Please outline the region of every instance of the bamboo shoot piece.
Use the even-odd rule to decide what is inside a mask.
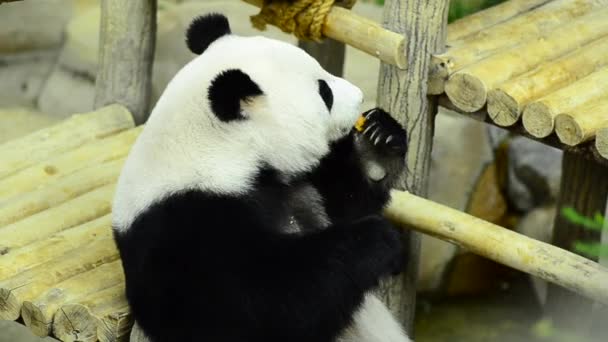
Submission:
[[[567,113],[579,106],[592,102],[608,94],[608,66],[585,77],[580,80],[530,103],[523,109],[522,119],[524,127],[533,137],[542,138],[549,136],[554,131],[555,117],[561,113]]]
[[[467,66],[451,75],[445,86],[445,92],[455,106],[465,112],[474,112],[482,109],[486,103],[488,90],[492,89],[501,83],[535,68],[540,65],[556,58],[596,39],[608,34],[608,8],[594,13],[580,17],[568,24],[559,27],[553,32],[531,40],[484,59],[474,64]]]
[[[46,238],[51,235],[79,225],[110,213],[116,184],[110,184],[85,194],[51,209],[39,213],[9,225],[0,228],[0,250],[6,252]]]
[[[599,100],[579,107],[578,107],[567,113],[563,113],[556,116],[555,121],[555,130],[560,141],[569,146],[574,146],[586,141],[593,139],[600,128],[608,127],[608,95]]]
[[[102,186],[116,182],[125,159],[120,159],[98,165],[94,164],[86,168],[67,176],[63,177],[43,188],[22,194],[0,202],[0,227],[13,223],[26,217],[54,207],[84,194]]]
[[[451,208],[405,192],[393,191],[391,202],[385,213],[388,218],[396,223],[456,244],[497,262],[556,284],[604,304],[608,304],[608,269],[588,259],[546,243],[533,239]]]
[[[65,342],[73,337],[77,337],[78,341],[94,341],[109,342],[125,340],[133,323],[128,307],[128,305],[125,295],[125,289],[124,284],[118,284],[101,291],[84,296],[76,300],[72,303],[65,303],[56,313],[53,320],[53,335]]]
[[[452,73],[496,53],[542,35],[548,35],[559,26],[564,24],[576,18],[604,8],[608,4],[608,0],[591,1],[587,0],[554,0],[505,22],[496,25],[469,36],[461,41],[454,43],[454,47],[449,49],[446,53],[437,55],[432,58],[430,70],[429,94],[436,95],[444,93],[444,83]]]
[[[453,44],[458,44],[457,40],[465,37],[471,34],[484,30],[501,22],[506,21],[523,13],[527,12],[532,9],[541,6],[551,0],[509,0],[472,14],[468,15],[453,22],[448,26],[447,39],[448,43]]]
[[[487,111],[490,117],[498,126],[510,126],[516,123],[521,116],[524,107],[530,102],[566,86],[598,70],[608,64],[608,36],[586,45],[575,51],[535,70],[503,83],[488,93]]]
[[[19,316],[23,302],[33,300],[58,283],[76,275],[93,269],[102,265],[119,259],[119,254],[112,238],[96,239],[81,248],[70,251],[54,259],[39,265],[8,279],[0,281],[0,320],[16,320]]]
[[[111,213],[97,219],[74,227],[22,247],[14,249],[9,249],[5,248],[0,258],[0,279],[6,279],[26,270],[56,258],[72,250],[88,244],[94,240],[108,238],[112,237],[111,226]]]
[[[125,107],[114,104],[89,113],[75,114],[68,119],[46,128],[37,131],[18,139],[0,145],[0,180],[25,168],[48,159],[49,155],[56,155],[66,151],[74,149],[82,145],[117,133],[124,130],[134,127],[133,117]]]
[[[48,336],[51,331],[53,317],[57,310],[66,302],[71,302],[84,295],[97,292],[106,289],[124,282],[123,270],[120,260],[116,260],[70,278],[56,284],[47,290],[35,299],[24,301],[22,311],[22,316],[25,324],[36,335],[42,337]]]
[[[596,148],[601,156],[606,159],[608,159],[608,127],[599,130],[597,134],[595,144]]]
[[[338,6],[334,6],[327,15],[325,24],[323,25],[322,32],[326,36],[354,47],[389,64],[394,65],[402,69],[407,68],[407,62],[405,52],[405,40],[402,35],[393,32],[366,18],[356,15],[349,10]],[[264,0],[244,0],[245,2],[261,8]]]
[[[119,159],[126,157],[131,147],[138,135],[141,131],[143,126],[137,127],[107,138],[94,142],[44,161],[33,165],[9,177],[0,180],[0,203],[8,198],[45,186],[61,177],[66,176],[95,164],[98,164]]]

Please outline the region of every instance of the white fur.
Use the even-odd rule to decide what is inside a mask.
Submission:
[[[137,215],[155,202],[174,192],[187,189],[198,189],[223,194],[246,194],[250,189],[252,180],[259,165],[264,162],[288,175],[312,169],[329,150],[329,143],[343,136],[351,129],[360,113],[359,107],[363,100],[362,93],[358,88],[343,79],[335,77],[323,70],[315,60],[300,49],[290,44],[261,37],[242,37],[230,35],[217,40],[202,54],[183,67],[170,82],[152,112],[141,134],[133,146],[120,176],[113,205],[113,225],[118,233],[125,231]],[[232,68],[237,68],[249,75],[265,94],[243,105],[243,114],[249,119],[238,122],[223,123],[214,116],[207,100],[207,90],[212,80],[219,72]],[[354,326],[350,328],[343,342],[409,342],[384,305],[372,295],[368,295],[362,307],[357,313]],[[318,93],[318,79],[324,79],[332,90],[334,99],[333,107],[330,114]]]

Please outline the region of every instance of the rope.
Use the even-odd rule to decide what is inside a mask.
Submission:
[[[295,35],[298,39],[308,41],[321,41],[323,37],[322,29],[327,16],[336,0],[295,0],[291,3],[284,0],[265,0],[262,8],[258,14],[251,17],[251,21],[254,27],[262,31],[266,29],[266,25],[269,24],[276,26],[284,32]],[[345,7],[350,8],[355,4],[356,0],[338,0],[338,4]]]

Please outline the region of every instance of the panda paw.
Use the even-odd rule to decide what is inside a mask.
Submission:
[[[407,136],[406,132],[398,122],[387,112],[379,108],[374,108],[363,113],[364,122],[360,128],[359,134],[371,145],[379,150],[393,154],[404,155],[407,149]]]

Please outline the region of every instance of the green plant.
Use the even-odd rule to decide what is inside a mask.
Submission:
[[[608,231],[607,219],[597,212],[593,217],[587,217],[579,213],[573,207],[563,207],[560,214],[565,217],[570,222],[581,226],[585,229],[599,232]],[[588,256],[596,258],[603,257],[608,257],[608,245],[597,242],[575,241],[574,247],[575,251],[579,252]]]

